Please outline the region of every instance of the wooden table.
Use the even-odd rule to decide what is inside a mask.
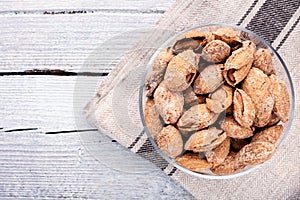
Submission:
[[[97,131],[86,123],[76,123],[74,109],[74,89],[78,77],[85,78],[86,88],[95,87],[95,83],[104,79],[111,69],[106,67],[106,71],[100,78],[91,71],[82,72],[82,66],[89,55],[99,44],[123,32],[143,28],[151,28],[174,0],[154,0],[150,1],[142,0],[103,0],[99,1],[93,0],[58,1],[10,0],[0,2],[0,114],[0,199],[52,199],[69,198],[92,199],[179,199],[190,198],[184,190],[154,166],[148,165],[153,172],[144,175],[115,170],[104,163],[98,161],[86,151],[85,146],[81,143],[79,134]],[[124,166],[129,170],[137,164],[129,153],[112,140],[103,136],[100,141],[114,150],[115,161]],[[81,109],[84,104],[78,105],[77,109]]]

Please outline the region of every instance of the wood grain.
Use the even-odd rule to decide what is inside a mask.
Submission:
[[[105,72],[109,72],[122,54],[125,54],[128,49],[139,39],[141,35],[137,29],[149,29],[162,14],[141,14],[119,13],[109,13],[101,14],[97,13],[94,14],[56,15],[44,15],[0,16],[0,48],[1,52],[0,57],[0,72],[22,71],[32,69],[60,69],[73,72],[84,71],[100,72],[98,71],[103,68]],[[102,46],[110,48],[110,57],[104,57],[94,60],[93,66],[86,69],[82,69],[86,60],[95,50],[99,55],[103,55],[107,49],[103,49]]]
[[[76,110],[79,115],[83,108],[92,95],[98,82],[102,81],[104,77],[83,77],[79,78],[75,76],[39,76],[6,76],[0,77],[0,116],[3,116],[0,121],[0,127],[21,128],[38,128],[44,131],[57,131],[68,130],[85,129],[92,128],[86,124],[84,118],[76,123]],[[78,79],[80,80],[80,87],[75,87]]]
[[[1,199],[30,199],[34,198],[43,199],[76,198],[83,199],[140,199],[169,197],[173,199],[177,198],[184,199],[188,199],[192,197],[182,190],[179,185],[175,184],[164,174],[160,170],[153,168],[150,163],[137,158],[136,166],[140,164],[153,170],[143,174],[125,172],[116,170],[107,165],[104,157],[104,162],[98,162],[84,149],[77,134],[46,135],[37,129],[36,131],[18,132],[6,134],[1,130],[0,134],[0,195]],[[114,143],[109,143],[102,140],[105,138],[98,136],[99,144],[105,145],[108,155],[123,155],[126,159],[126,150]],[[127,166],[131,163],[122,159],[118,161],[119,165]],[[136,165],[131,165],[133,170]],[[115,152],[109,151],[115,148]],[[174,191],[178,191],[174,195]]]
[[[39,1],[37,0],[10,0],[6,1],[0,1],[0,11],[9,12],[17,11],[40,10],[64,10],[68,9],[73,10],[81,10],[88,9],[95,10],[99,9],[104,10],[135,10],[139,11],[154,10],[160,10],[164,11],[170,6],[173,1],[167,0],[159,1],[161,0],[154,0],[150,1],[144,0],[120,0],[116,1],[106,0],[96,1],[98,0],[75,0],[71,2],[66,0]]]

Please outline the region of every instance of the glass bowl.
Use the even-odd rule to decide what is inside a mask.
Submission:
[[[182,171],[188,174],[198,177],[212,179],[221,179],[232,178],[240,176],[248,173],[256,169],[264,163],[257,165],[249,167],[248,166],[242,170],[232,174],[224,175],[217,175],[213,173],[209,170],[201,172],[202,173],[192,171],[176,163],[175,159],[168,156],[159,148],[155,140],[151,134],[146,124],[144,114],[145,104],[147,99],[146,94],[145,83],[147,76],[151,73],[153,64],[160,52],[165,49],[174,45],[178,38],[182,38],[183,34],[192,30],[198,30],[202,32],[209,31],[215,31],[222,27],[227,27],[233,29],[239,33],[239,37],[243,40],[250,40],[256,44],[257,48],[263,48],[268,49],[272,56],[272,61],[277,75],[286,85],[288,89],[290,96],[290,103],[289,120],[284,123],[280,122],[283,126],[283,131],[280,137],[277,142],[279,146],[282,144],[288,134],[288,132],[292,123],[295,104],[294,90],[291,78],[288,69],[283,60],[271,45],[269,44],[262,38],[256,34],[242,27],[226,24],[209,24],[205,25],[201,25],[192,27],[178,33],[172,37],[165,41],[163,45],[159,47],[150,60],[145,70],[145,74],[140,86],[139,95],[139,105],[140,113],[143,125],[146,133],[149,139],[158,153],[170,164]]]

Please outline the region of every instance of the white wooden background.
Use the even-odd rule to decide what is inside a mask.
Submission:
[[[98,162],[88,153],[80,141],[78,131],[88,134],[95,131],[88,124],[75,122],[73,101],[74,89],[78,76],[76,76],[89,54],[100,44],[106,40],[125,31],[152,27],[174,0],[113,0],[76,0],[72,2],[64,0],[41,1],[27,0],[8,0],[0,2],[0,199],[55,199],[68,198],[91,199],[188,199],[192,198],[181,187],[152,165],[139,159],[106,137],[101,137],[101,145],[108,149],[107,156],[111,156],[109,161],[122,166],[124,170],[116,170],[105,162]],[[95,83],[102,80],[96,76],[85,76],[81,74],[81,78],[85,78],[86,88],[95,87]],[[145,166],[149,173],[143,174],[126,172],[141,164]],[[106,68],[108,73],[112,68]]]

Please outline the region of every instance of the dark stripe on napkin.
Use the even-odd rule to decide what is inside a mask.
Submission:
[[[277,47],[276,46],[276,51],[278,51],[281,47],[292,32],[299,22],[300,20],[300,15],[298,18],[292,26],[284,37],[283,39]]]
[[[246,12],[243,16],[239,21],[237,24],[239,27],[245,19],[250,13],[258,2],[258,0],[255,0]]]
[[[254,32],[262,37],[271,44],[277,37],[299,7],[300,5],[300,0],[280,0],[282,1],[274,0],[267,0],[262,6],[249,23],[246,28]]]
[[[140,139],[143,135],[145,132],[143,129],[142,131],[137,137],[131,144],[128,148],[128,149],[132,149],[135,145]]]
[[[136,153],[141,156],[149,160],[157,166],[162,170],[163,170],[168,166],[168,162],[163,158],[161,156],[155,149],[149,139],[146,140],[146,141],[140,148]]]
[[[171,176],[176,172],[177,168],[175,167],[173,167],[173,169],[171,171],[168,175],[169,176]]]

